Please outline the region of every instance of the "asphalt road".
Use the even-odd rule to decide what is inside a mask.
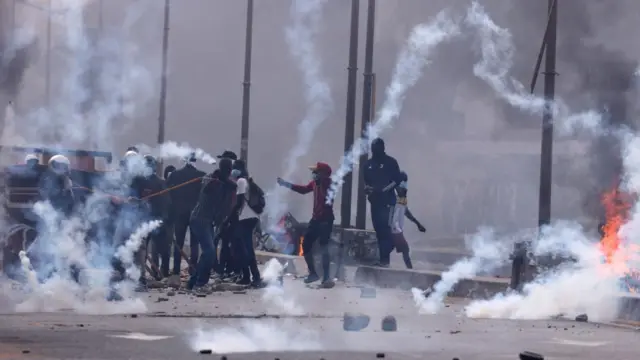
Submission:
[[[361,289],[343,286],[328,290],[307,289],[299,281],[287,279],[281,293],[256,290],[240,294],[225,292],[199,298],[186,294],[167,294],[166,290],[149,292],[141,297],[148,309],[131,314],[132,308],[100,308],[101,303],[92,308],[92,312],[109,312],[113,315],[89,315],[63,309],[53,313],[15,313],[6,300],[0,316],[0,359],[167,359],[220,358],[223,354],[229,359],[375,359],[383,353],[385,359],[443,359],[480,360],[517,359],[519,352],[526,350],[543,354],[546,359],[588,359],[627,360],[637,358],[640,350],[635,329],[563,320],[535,321],[478,320],[461,317],[462,300],[450,299],[447,307],[438,315],[419,315],[408,292],[397,290],[377,290],[375,298],[360,298]],[[370,316],[370,326],[359,332],[344,332],[342,321],[344,312],[359,312]],[[398,325],[397,332],[382,332],[381,319],[388,315],[395,315]],[[213,355],[200,355],[199,350],[213,350]]]

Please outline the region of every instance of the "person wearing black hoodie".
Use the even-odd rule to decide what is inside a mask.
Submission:
[[[184,246],[187,229],[189,229],[190,239],[195,239],[192,228],[189,227],[191,213],[195,207],[200,193],[201,181],[197,181],[206,175],[206,173],[196,168],[195,164],[196,160],[195,154],[193,153],[185,159],[186,163],[183,167],[172,172],[167,179],[167,187],[171,189],[170,194],[172,202],[172,218],[176,243],[174,248],[173,275],[180,275],[181,267],[181,250]],[[189,273],[193,274],[199,254],[199,247],[192,242],[190,248],[190,256],[193,267],[189,269]]]
[[[375,138],[371,144],[371,158],[365,162],[363,175],[365,186],[365,191],[368,196],[368,200],[370,204],[371,219],[378,240],[379,256],[379,262],[377,266],[388,267],[390,263],[390,255],[394,247],[392,232],[390,221],[391,217],[391,212],[396,202],[395,188],[402,182],[402,175],[398,163],[396,159],[386,154],[385,145],[384,141],[380,138]]]
[[[214,234],[212,224],[217,228],[216,232],[220,232],[231,212],[236,192],[236,183],[230,179],[232,168],[232,160],[224,158],[219,161],[219,168],[212,173],[204,176],[202,180],[198,201],[192,212],[189,225],[194,235],[192,246],[200,246],[202,251],[196,271],[190,278],[187,286],[189,290],[206,293],[205,287],[208,283],[211,275],[211,269],[216,263],[217,258],[214,240],[218,234]]]

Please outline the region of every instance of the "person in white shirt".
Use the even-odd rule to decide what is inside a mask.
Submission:
[[[250,179],[246,167],[246,163],[242,160],[235,160],[231,176],[236,181],[237,187],[236,207],[239,212],[238,218],[239,220],[235,229],[236,244],[240,247],[239,252],[241,256],[239,265],[242,270],[242,278],[236,283],[255,287],[262,287],[263,283],[261,277],[258,267],[253,242],[253,234],[259,220],[258,215],[251,208],[249,204],[251,193]]]

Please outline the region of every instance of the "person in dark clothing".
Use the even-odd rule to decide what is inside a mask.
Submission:
[[[194,272],[199,253],[198,245],[194,241],[193,229],[189,227],[191,213],[194,209],[198,200],[202,181],[198,180],[206,175],[206,173],[196,168],[194,164],[196,160],[193,153],[187,160],[185,166],[171,173],[167,180],[167,187],[171,189],[170,194],[172,202],[173,217],[172,218],[176,243],[174,249],[173,275],[180,275],[181,267],[181,250],[184,246],[187,229],[189,228],[191,241],[190,254],[191,261],[194,269],[190,268],[189,272],[192,276]]]
[[[401,183],[401,172],[398,163],[396,159],[386,154],[384,140],[377,138],[372,141],[371,148],[371,158],[365,162],[363,177],[370,207],[372,223],[377,236],[380,260],[378,266],[388,267],[390,262],[390,255],[394,248],[390,222],[392,209],[396,202],[396,198],[394,190],[397,185]]]
[[[259,220],[257,215],[251,208],[248,202],[251,195],[249,185],[249,175],[246,168],[246,163],[242,160],[236,160],[233,165],[233,169],[231,177],[236,181],[237,187],[237,195],[236,204],[234,210],[237,214],[238,222],[235,228],[235,236],[234,243],[236,251],[235,252],[242,277],[237,282],[237,284],[244,285],[250,285],[257,288],[264,286],[258,266],[253,243],[253,235]]]
[[[148,198],[151,220],[160,220],[163,222],[161,226],[150,234],[147,240],[147,243],[151,242],[152,246],[151,258],[160,268],[160,274],[154,274],[158,277],[165,278],[169,276],[171,243],[168,242],[167,229],[167,224],[169,221],[169,210],[172,206],[170,196],[166,190],[167,188],[164,180],[158,176],[153,171],[146,179],[145,189],[143,195],[143,199]],[[145,161],[152,171],[157,168],[157,162],[155,158],[150,155],[145,155]]]
[[[212,173],[204,176],[202,180],[198,201],[191,214],[190,227],[194,236],[192,240],[192,246],[200,246],[202,251],[196,271],[190,278],[187,287],[198,292],[208,292],[205,288],[209,281],[212,267],[216,264],[216,250],[214,246],[214,239],[213,224],[217,227],[218,233],[229,215],[235,198],[236,184],[230,178],[233,162],[229,159],[224,158],[219,161],[219,168]]]
[[[218,232],[218,236],[215,237],[214,244],[215,248],[218,249],[218,241],[220,241],[220,253],[219,260],[214,268],[217,274],[226,282],[235,282],[239,280],[241,270],[238,266],[238,262],[234,260],[237,256],[236,251],[242,249],[233,249],[235,233],[235,227],[238,221],[237,215],[237,209],[232,209],[229,217],[223,225],[219,226]],[[225,150],[222,154],[217,156],[218,159],[227,159],[232,161],[232,163],[238,159],[236,154],[233,151]]]
[[[328,288],[333,287],[334,284],[330,277],[330,264],[329,243],[334,221],[333,204],[326,204],[327,193],[331,185],[331,167],[325,163],[319,162],[311,168],[313,180],[306,185],[296,185],[277,177],[278,184],[288,188],[295,192],[302,194],[313,193],[314,198],[312,218],[309,222],[308,227],[304,236],[303,249],[305,261],[309,270],[309,275],[304,279],[305,283],[311,283],[319,280],[315,267],[313,252],[313,245],[317,240],[321,247],[323,271],[322,286]]]
[[[69,176],[70,168],[70,162],[64,155],[54,155],[49,161],[47,171],[44,173],[39,186],[40,195],[40,199],[49,201],[54,208],[66,216],[69,216],[73,210],[74,204],[74,197],[71,180]]]
[[[56,241],[63,220],[67,219],[71,216],[74,206],[74,198],[71,180],[69,177],[70,167],[70,162],[64,155],[55,155],[49,160],[47,169],[41,177],[38,188],[40,197],[39,200],[48,202],[59,215],[51,214],[45,214],[45,218],[40,218],[37,225],[37,229],[38,236],[28,250],[29,256],[32,256],[38,265],[35,269],[39,279],[43,280],[51,276],[60,269],[57,269],[54,261],[57,247]],[[70,269],[72,278],[77,282],[79,275],[79,269],[77,265],[72,264]],[[53,224],[48,216],[55,215]]]
[[[171,173],[172,173],[177,170],[176,169],[175,166],[171,165],[169,165],[165,168],[163,176],[165,180],[168,180],[169,177]]]

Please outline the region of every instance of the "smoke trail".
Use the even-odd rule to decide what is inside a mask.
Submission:
[[[131,279],[137,280],[140,276],[140,270],[136,265],[134,261],[134,256],[140,249],[144,240],[154,231],[162,225],[162,221],[158,220],[153,220],[139,226],[136,230],[123,245],[118,248],[115,255],[121,260],[128,276]],[[142,261],[146,262],[146,258]]]
[[[344,177],[350,172],[358,161],[360,156],[368,152],[371,141],[377,137],[385,130],[392,126],[393,121],[399,116],[404,98],[407,90],[415,85],[421,76],[425,66],[429,63],[429,56],[435,47],[459,34],[458,27],[445,11],[441,11],[432,22],[416,26],[411,33],[397,60],[391,82],[386,91],[386,99],[376,116],[376,121],[368,126],[365,136],[356,140],[350,151],[342,159],[341,164],[332,177],[332,184],[327,196],[327,203],[331,203],[342,185]]]
[[[239,327],[227,327],[219,329],[204,330],[200,326],[194,335],[190,336],[190,346],[195,351],[206,349],[210,350],[214,353],[237,353],[287,351],[308,351],[321,350],[322,346],[318,338],[318,333],[302,327],[294,321],[274,322],[257,321],[245,322]],[[299,316],[304,314],[303,310],[291,297],[287,298],[283,287],[280,282],[283,276],[284,266],[276,259],[272,259],[264,266],[263,277],[268,285],[264,290],[263,299],[267,305],[273,307],[278,313],[283,312],[287,315]]]
[[[499,27],[489,16],[481,5],[474,1],[468,11],[464,22],[479,36],[482,60],[473,67],[474,74],[486,82],[495,92],[499,96],[513,106],[529,113],[541,115],[547,106],[552,111],[557,122],[562,125],[561,130],[568,132],[575,131],[578,127],[597,132],[600,128],[601,116],[597,111],[588,111],[580,113],[571,113],[566,104],[559,100],[548,102],[544,99],[529,93],[522,84],[508,75],[512,62],[513,55],[515,50],[511,40],[511,34],[507,29]]]
[[[532,282],[524,286],[522,293],[500,294],[492,299],[474,301],[465,308],[465,312],[468,317],[479,318],[544,319],[559,315],[574,316],[586,312],[590,319],[598,321],[609,320],[615,317],[618,304],[617,298],[620,288],[620,274],[612,271],[602,261],[602,254],[597,244],[597,239],[589,238],[579,225],[565,222],[559,222],[544,229],[539,239],[533,242],[532,251],[533,256],[557,256],[571,259],[550,272],[541,274]]]
[[[176,142],[170,141],[162,144],[155,148],[142,144],[137,145],[141,152],[148,153],[162,159],[184,159],[190,157],[193,153],[197,159],[209,164],[215,164],[217,159],[200,148],[195,148],[186,143],[179,144]]]
[[[263,273],[263,277],[267,284],[262,297],[267,304],[289,315],[304,315],[304,310],[293,298],[285,296],[285,291],[279,279],[282,279],[284,268],[282,264],[276,259],[271,259],[266,265]]]
[[[413,298],[421,313],[434,314],[441,310],[444,305],[444,301],[447,295],[460,280],[467,279],[477,276],[481,272],[490,272],[504,265],[509,260],[509,256],[513,244],[513,240],[497,239],[492,231],[488,229],[483,229],[468,239],[473,256],[458,261],[442,274],[441,279],[433,287],[426,298],[420,289],[414,288],[412,290]]]
[[[309,330],[294,326],[285,329],[281,324],[253,321],[255,322],[245,322],[242,327],[238,328],[227,327],[227,328],[208,330],[198,329],[191,338],[190,345],[193,351],[210,350],[214,353],[221,354],[263,352],[317,351],[323,348],[318,338],[318,334]]]
[[[320,57],[314,44],[320,25],[322,8],[328,0],[293,0],[291,7],[291,15],[294,23],[286,31],[286,37],[291,53],[303,75],[305,86],[305,99],[307,106],[307,112],[301,123],[298,125],[296,143],[287,156],[283,177],[288,180],[294,173],[298,164],[298,159],[307,153],[315,132],[319,125],[326,120],[333,107],[333,102],[329,85],[322,75]],[[284,198],[287,190],[276,185],[268,194],[267,209],[268,220],[273,227],[287,210],[287,204]]]

